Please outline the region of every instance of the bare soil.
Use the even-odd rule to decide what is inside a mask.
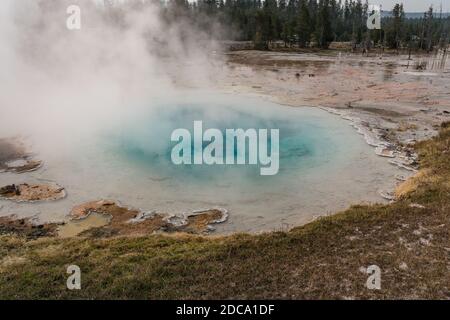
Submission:
[[[441,123],[450,119],[450,67],[440,55],[416,55],[410,60],[404,55],[373,53],[369,56],[336,51],[292,53],[248,50],[230,52],[226,54],[228,61],[229,73],[220,86],[230,92],[258,94],[276,102],[296,107],[301,106],[320,106],[345,110],[349,116],[357,117],[390,132],[389,140],[398,143],[409,143],[429,138],[436,134]],[[425,70],[417,70],[417,66],[425,66]]]

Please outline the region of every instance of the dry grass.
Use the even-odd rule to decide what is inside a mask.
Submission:
[[[433,173],[429,168],[421,170],[415,175],[409,179],[398,186],[395,191],[396,198],[403,198],[416,191],[423,185],[430,185],[437,184],[441,178]]]

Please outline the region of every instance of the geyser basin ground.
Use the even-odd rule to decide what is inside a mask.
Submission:
[[[63,220],[74,205],[97,199],[116,199],[127,205],[148,211],[169,212],[174,213],[214,207],[225,207],[230,213],[229,221],[217,228],[220,232],[273,230],[289,227],[307,222],[315,216],[332,213],[356,203],[367,202],[382,202],[378,190],[392,189],[398,169],[391,165],[383,158],[376,156],[373,148],[367,145],[362,137],[345,120],[317,108],[291,108],[252,98],[238,98],[225,95],[206,96],[201,98],[186,96],[183,100],[175,99],[153,101],[151,106],[121,110],[123,116],[120,122],[111,124],[108,128],[86,138],[73,140],[59,152],[43,152],[39,155],[45,162],[44,168],[36,172],[19,175],[6,173],[1,176],[2,184],[51,180],[65,187],[69,196],[59,201],[29,204],[0,201],[0,214],[37,215],[41,221]],[[170,157],[172,148],[176,143],[170,141],[172,131],[179,128],[192,129],[194,120],[202,120],[205,128],[280,129],[280,161],[278,174],[273,176],[260,176],[258,165],[174,165]]]

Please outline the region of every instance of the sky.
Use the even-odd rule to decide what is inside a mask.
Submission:
[[[390,10],[397,3],[403,3],[406,12],[425,12],[429,7],[432,4],[436,12],[439,12],[441,3],[442,3],[443,12],[450,12],[450,0],[369,0],[369,3],[374,4],[380,4],[383,6],[383,10]]]
[[[450,0],[369,0],[369,4],[381,4],[384,10],[389,11],[393,8],[396,3],[403,3],[406,12],[423,12],[427,11],[430,5],[432,4],[436,12],[439,12],[441,3],[442,3],[443,12],[450,12]],[[103,0],[93,0],[99,2],[103,2]],[[190,3],[196,0],[188,0]]]

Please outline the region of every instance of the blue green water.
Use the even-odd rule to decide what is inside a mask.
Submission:
[[[217,94],[212,95],[199,94],[180,97],[165,97],[142,106],[124,106],[119,121],[112,121],[95,135],[91,134],[85,139],[76,139],[59,153],[53,151],[46,154],[45,170],[33,174],[36,179],[43,178],[53,180],[64,186],[70,196],[60,201],[29,205],[2,203],[0,213],[14,212],[30,215],[38,214],[37,209],[51,219],[64,218],[69,208],[84,202],[100,199],[115,199],[126,205],[148,211],[178,213],[220,206],[229,210],[229,221],[217,227],[219,232],[272,230],[298,225],[310,221],[312,217],[335,212],[362,201],[377,202],[381,201],[378,190],[393,187],[397,169],[389,164],[386,159],[376,156],[373,150],[347,121],[317,108],[293,108],[267,102],[261,99]],[[203,128],[234,129],[279,129],[280,139],[280,166],[278,174],[273,176],[260,176],[260,165],[173,165],[170,156],[174,143],[170,139],[172,131],[179,128],[193,129],[193,120],[203,120]],[[5,183],[30,182],[30,175],[19,176],[4,174]]]
[[[121,156],[128,165],[140,166],[143,175],[150,172],[165,176],[190,185],[211,184],[229,179],[239,179],[239,184],[247,187],[257,187],[263,182],[282,182],[287,185],[291,176],[322,166],[332,161],[339,161],[339,146],[342,142],[342,124],[323,117],[324,111],[317,109],[305,108],[296,109],[277,105],[254,99],[240,99],[236,101],[228,98],[226,102],[196,102],[192,103],[182,102],[153,105],[150,111],[140,114],[138,118],[131,117],[122,122],[122,126],[110,139],[115,142],[111,147],[111,151]],[[210,128],[220,129],[225,136],[225,129],[270,129],[278,129],[280,138],[279,171],[276,176],[260,176],[260,164],[254,165],[174,165],[171,160],[171,150],[178,143],[170,141],[171,132],[178,128],[186,128],[193,134],[193,121],[203,121],[203,130]]]
[[[92,150],[91,160],[103,159],[100,166],[83,167],[85,174],[92,176],[89,193],[98,197],[118,199],[123,202],[139,208],[168,212],[182,212],[219,206],[229,210],[230,216],[228,223],[218,227],[221,232],[272,230],[285,225],[297,225],[309,221],[312,217],[333,212],[363,201],[380,202],[379,190],[392,187],[396,170],[384,159],[375,155],[374,151],[347,121],[318,108],[309,107],[294,108],[267,102],[261,99],[226,95],[209,95],[202,94],[154,100],[148,105],[123,110],[123,117],[119,125],[112,126]],[[173,130],[183,128],[193,131],[193,121],[202,120],[204,131],[208,128],[227,129],[279,129],[280,147],[279,171],[277,175],[260,176],[260,165],[174,165],[170,156],[175,143],[170,140]],[[86,156],[85,162],[91,163]]]

